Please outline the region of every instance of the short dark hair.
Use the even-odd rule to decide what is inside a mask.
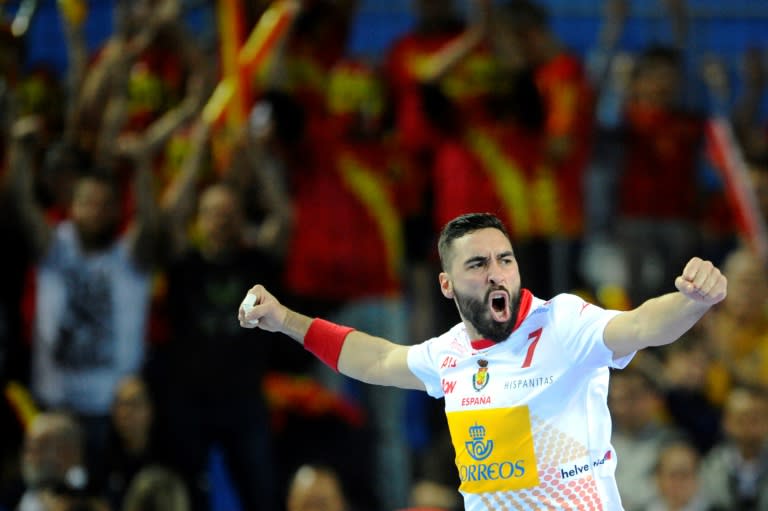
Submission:
[[[657,43],[646,48],[639,57],[633,70],[632,75],[634,79],[646,72],[646,71],[659,65],[677,69],[679,68],[682,62],[682,57],[679,50],[671,46],[661,45]]]
[[[531,0],[508,0],[498,4],[498,16],[502,17],[505,23],[517,30],[527,30],[548,28],[550,22],[549,18],[549,14],[546,8]]]
[[[477,230],[488,228],[495,228],[502,232],[511,244],[511,238],[506,228],[500,219],[496,216],[490,213],[468,213],[455,218],[446,224],[441,231],[438,242],[438,250],[441,263],[444,271],[449,265],[449,259],[448,255],[453,241]]]

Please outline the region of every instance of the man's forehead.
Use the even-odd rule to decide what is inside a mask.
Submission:
[[[512,250],[511,244],[507,237],[500,230],[493,228],[486,228],[474,231],[454,240],[454,249],[458,252],[466,253],[469,252],[475,252],[485,254]]]

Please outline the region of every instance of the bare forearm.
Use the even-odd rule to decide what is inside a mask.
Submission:
[[[407,360],[408,348],[349,328],[322,320],[315,320],[285,307],[261,285],[255,285],[248,292],[238,312],[238,320],[243,328],[259,328],[263,330],[282,333],[297,341],[326,364],[346,375],[365,382],[404,388],[425,390],[424,384],[410,371]]]
[[[407,367],[406,356],[407,348],[393,343],[385,339],[355,330],[346,335],[339,355],[337,367],[340,373],[366,383],[418,389],[423,388]],[[312,323],[313,319],[295,312],[288,309],[281,332],[303,344]]]
[[[709,305],[693,301],[678,291],[649,300],[640,306],[636,311],[638,316],[637,321],[640,327],[639,334],[641,342],[647,346],[657,346],[671,343],[676,340],[687,331],[710,309]]]
[[[618,354],[623,355],[648,347],[665,345],[674,342],[694,325],[709,309],[710,305],[694,301],[678,291],[648,300],[635,309],[621,314],[610,321],[606,327],[605,334],[606,344]]]
[[[288,309],[280,332],[299,342],[300,344],[304,345],[304,338],[312,322],[312,318],[309,317]]]

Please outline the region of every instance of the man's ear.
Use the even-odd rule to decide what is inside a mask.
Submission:
[[[440,288],[442,293],[445,297],[449,299],[453,299],[454,297],[452,283],[447,273],[443,272],[439,273],[439,278]]]

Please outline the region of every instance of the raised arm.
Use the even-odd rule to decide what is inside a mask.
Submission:
[[[133,179],[134,192],[136,199],[136,211],[128,233],[132,256],[137,265],[144,269],[150,269],[159,259],[160,253],[160,231],[159,210],[157,202],[155,187],[152,171],[154,153],[147,153],[136,158]]]
[[[6,181],[3,185],[4,193],[18,216],[23,231],[26,235],[33,251],[34,256],[37,260],[44,255],[48,248],[52,230],[46,219],[43,211],[35,198],[34,189],[34,168],[32,155],[35,150],[35,140],[39,125],[39,119],[32,117],[26,117],[15,121],[11,131],[9,163],[9,171],[6,177]]]
[[[317,319],[313,319],[285,307],[261,285],[257,285],[249,290],[243,303],[238,312],[238,318],[242,327],[249,328],[257,327],[267,331],[280,332],[297,341],[328,365],[343,374],[366,383],[398,387],[406,389],[425,390],[423,383],[410,371],[407,362],[408,347],[396,344],[387,340]]]
[[[480,46],[488,34],[491,12],[490,2],[486,0],[477,0],[473,3],[477,10],[477,18],[464,32],[427,59],[416,69],[419,81],[423,83],[437,83],[465,60],[470,53]]]
[[[692,327],[713,305],[723,300],[727,293],[727,279],[711,262],[693,258],[686,265],[681,276],[677,277],[675,285],[679,291],[648,300],[635,309],[617,315],[607,324],[604,333],[604,342],[614,353],[614,358],[620,358],[633,352],[647,347],[665,345],[673,342]]]
[[[195,212],[197,197],[197,189],[204,171],[204,162],[209,152],[210,125],[202,120],[198,119],[193,126],[190,139],[190,148],[183,160],[180,171],[166,190],[161,201],[161,215],[166,227],[169,231],[170,254],[178,254],[185,248],[188,238],[187,227]]]

